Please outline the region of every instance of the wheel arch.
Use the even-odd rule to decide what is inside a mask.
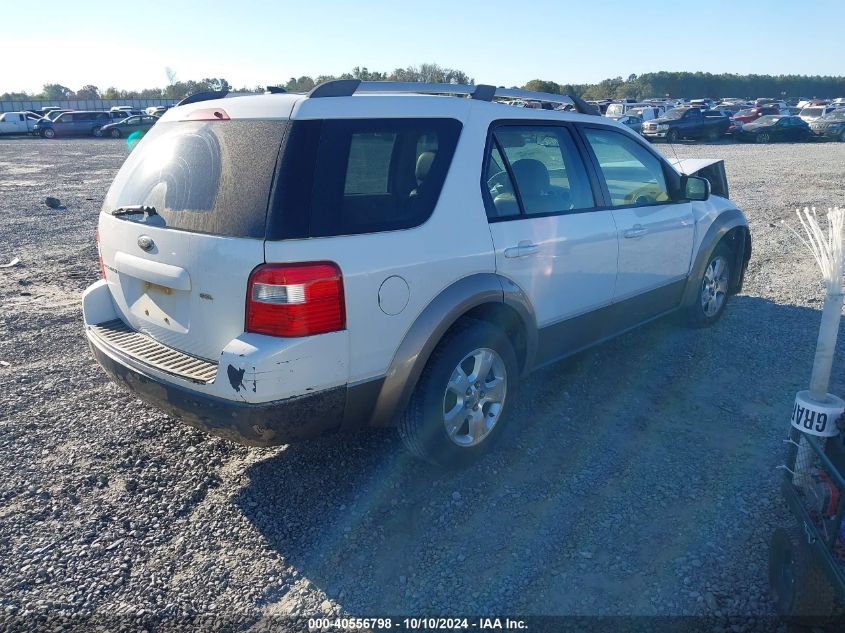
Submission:
[[[537,345],[537,327],[533,309],[525,293],[511,281],[493,273],[478,273],[458,280],[439,293],[424,309],[409,328],[397,350],[383,379],[370,421],[370,426],[388,426],[394,423],[407,405],[419,378],[434,349],[443,337],[460,319],[471,318],[487,321],[503,329],[514,343],[522,374],[531,369]]]
[[[695,295],[698,291],[698,280],[702,278],[706,266],[713,252],[719,244],[724,243],[728,244],[734,254],[734,265],[739,274],[734,276],[730,294],[736,294],[741,291],[748,263],[751,253],[751,238],[746,218],[740,210],[734,208],[725,210],[717,216],[706,232],[699,246],[693,262],[684,295],[684,303],[688,303],[695,299]]]

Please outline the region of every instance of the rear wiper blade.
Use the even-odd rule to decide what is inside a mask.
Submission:
[[[142,213],[150,216],[157,215],[156,207],[141,205],[128,205],[111,210],[110,214],[114,216],[118,216]]]

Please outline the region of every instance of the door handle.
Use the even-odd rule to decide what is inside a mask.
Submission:
[[[635,225],[633,228],[629,229],[624,232],[624,237],[629,239],[634,238],[642,237],[648,233],[648,229],[640,225]]]
[[[519,242],[517,246],[506,248],[503,255],[507,258],[521,258],[536,254],[539,250],[539,246],[527,240],[524,240]]]

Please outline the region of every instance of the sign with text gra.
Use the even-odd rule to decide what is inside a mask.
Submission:
[[[831,437],[838,434],[837,420],[845,409],[845,401],[828,393],[826,402],[821,403],[811,399],[809,391],[804,390],[796,394],[791,420],[792,426],[806,433],[822,437]]]

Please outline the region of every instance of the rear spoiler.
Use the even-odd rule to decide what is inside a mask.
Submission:
[[[674,168],[681,174],[706,178],[710,184],[712,194],[725,198],[729,198],[729,189],[723,159],[678,159],[671,161]]]

